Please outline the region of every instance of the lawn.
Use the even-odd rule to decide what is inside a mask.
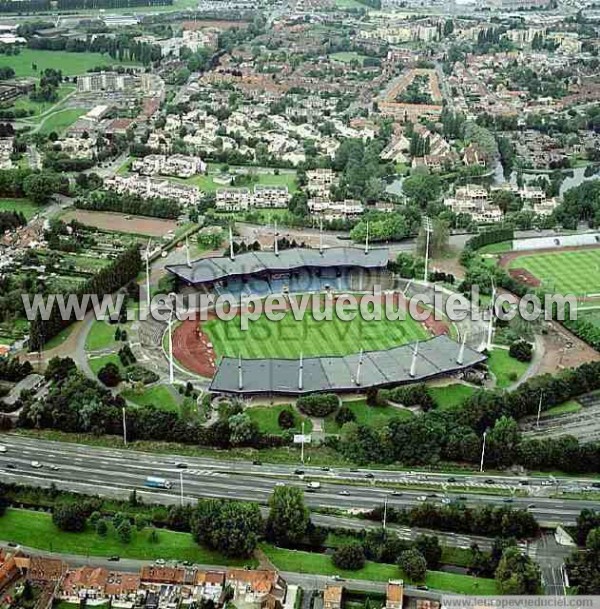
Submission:
[[[520,378],[529,367],[529,363],[525,362],[521,362],[509,356],[508,350],[495,348],[489,356],[487,364],[490,370],[495,375],[497,382],[497,387],[503,389],[508,387]]]
[[[392,406],[369,406],[363,398],[359,400],[345,401],[342,403],[348,407],[354,414],[359,425],[363,425],[378,428],[385,426],[392,418],[408,419],[414,416],[409,410],[399,408]],[[324,429],[326,433],[335,434],[339,433],[340,428],[336,422],[334,416],[330,416],[325,421]]]
[[[71,324],[61,331],[51,339],[44,345],[44,350],[49,350],[57,347],[67,340],[76,326],[77,326],[77,322]]]
[[[39,132],[43,134],[48,134],[52,132],[61,133],[77,121],[79,117],[86,113],[86,109],[76,108],[62,109],[50,115],[43,121],[40,127]]]
[[[409,317],[401,321],[389,321],[383,315],[380,321],[367,321],[358,315],[352,321],[342,321],[334,315],[331,320],[316,321],[308,309],[301,319],[296,320],[291,311],[287,311],[281,321],[271,321],[264,316],[249,324],[248,330],[242,330],[240,326],[240,318],[236,317],[229,321],[215,319],[203,323],[202,328],[207,334],[218,356],[225,356],[249,358],[297,358],[301,353],[305,356],[336,356],[359,352],[361,348],[366,351],[384,349],[428,338],[428,334],[424,326]]]
[[[476,391],[476,388],[458,383],[449,385],[430,387],[428,388],[431,394],[438,406],[440,410],[452,410],[458,407]]]
[[[366,56],[360,54],[356,52],[337,52],[339,53],[334,53],[329,56],[330,59],[341,63],[349,64],[354,61],[356,61],[362,65]]]
[[[600,293],[600,249],[587,249],[580,251],[571,251],[541,254],[535,254],[520,256],[511,261],[509,265],[510,269],[522,268],[528,271],[542,282],[542,286],[556,293],[582,295],[592,293]]]
[[[5,199],[0,199],[0,211],[17,211],[23,213],[27,220],[31,219],[35,214],[39,212],[41,208],[27,199],[7,198]]]
[[[367,561],[363,569],[352,571],[339,569],[333,565],[331,558],[327,555],[277,548],[264,544],[261,548],[277,568],[283,571],[318,574],[330,576],[337,575],[344,578],[385,582],[389,580],[403,578],[409,581],[396,565],[377,563]],[[433,589],[465,594],[472,594],[491,595],[496,594],[496,585],[494,580],[463,575],[432,571],[428,571],[425,582],[427,586]]]
[[[170,390],[166,385],[154,385],[151,387],[145,388],[141,393],[137,393],[134,389],[127,389],[121,393],[122,397],[142,407],[153,405],[165,410],[175,411],[179,411],[179,401],[176,394]]]
[[[513,249],[512,241],[502,241],[504,242],[495,243],[486,245],[476,251],[479,254],[499,254],[508,252]]]
[[[28,96],[22,96],[14,101],[13,108],[17,110],[26,110],[30,113],[30,117],[34,118],[46,112],[58,103],[64,99],[67,95],[75,90],[75,85],[61,85],[57,91],[58,98],[56,101],[46,102],[39,102],[30,100]]]
[[[555,406],[545,411],[543,411],[543,415],[549,417],[559,416],[567,414],[577,413],[583,408],[581,404],[574,400],[571,400]]]
[[[57,51],[22,49],[18,55],[0,55],[0,67],[12,67],[15,71],[17,77],[39,77],[46,68],[58,69],[62,71],[63,76],[72,76],[85,73],[90,69],[101,66],[109,67],[115,65],[131,65],[113,59],[107,55],[89,52],[81,53]]]
[[[94,374],[98,374],[99,370],[109,363],[114,363],[121,370],[122,374],[125,370],[125,369],[121,363],[119,356],[115,353],[111,353],[113,354],[104,355],[97,357],[93,357],[88,359],[88,363],[90,367]]]
[[[301,430],[301,422],[305,422],[304,432],[309,434],[312,430],[312,423],[309,418],[301,416],[290,404],[281,404],[283,405],[263,406],[252,406],[245,411],[249,416],[252,421],[256,422],[260,431],[266,434],[276,435],[280,435],[285,431],[279,426],[278,421],[279,414],[284,410],[291,410],[294,415],[295,424],[291,431],[299,433]]]
[[[86,339],[85,348],[88,351],[96,351],[110,348],[115,346],[115,340],[114,338],[117,325],[112,325],[104,320],[94,320]]]
[[[269,173],[262,173],[257,170],[254,174],[256,180],[242,187],[253,188],[254,185],[287,186],[290,193],[297,191],[298,187],[296,180],[296,172],[280,172],[279,174]],[[221,170],[216,166],[210,166],[208,174],[200,175],[185,179],[179,179],[176,181],[195,185],[203,191],[209,193],[213,193],[219,188],[225,188],[236,187],[220,184],[214,181],[214,177],[218,175]],[[230,171],[235,174],[233,166]]]
[[[66,533],[61,531],[53,524],[51,515],[46,513],[15,509],[9,509],[0,520],[0,539],[45,551],[54,551],[66,554],[75,554],[85,556],[106,556],[117,555],[123,558],[150,560],[161,558],[165,560],[190,561],[203,564],[228,565],[244,565],[250,561],[241,560],[233,561],[217,553],[204,548],[195,543],[190,534],[164,530],[158,530],[158,543],[153,543],[149,540],[150,532],[148,528],[138,531],[134,530],[131,542],[126,545],[117,539],[110,527],[107,537],[101,537],[92,530],[87,530],[81,533]]]

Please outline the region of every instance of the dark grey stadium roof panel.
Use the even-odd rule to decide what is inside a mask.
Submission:
[[[202,258],[192,262],[190,267],[186,264],[169,265],[165,268],[189,284],[197,284],[210,283],[230,276],[235,277],[256,274],[262,272],[286,272],[305,267],[321,268],[338,267],[383,268],[388,264],[389,252],[387,248],[370,248],[367,253],[363,248],[347,247],[325,248],[321,253],[318,249],[298,248],[282,250],[278,255],[273,252],[248,252],[236,255],[234,259],[223,257]]]
[[[414,376],[410,376],[414,344],[400,346],[381,351],[363,352],[359,383],[356,382],[360,353],[337,357],[316,357],[303,359],[302,387],[299,386],[299,359],[242,359],[223,357],[211,382],[210,390],[218,392],[244,394],[279,394],[298,395],[315,392],[334,391],[338,392],[363,390],[367,388],[420,381],[463,370],[485,361],[486,356],[465,345],[462,363],[458,362],[460,345],[444,334],[419,343]],[[239,368],[241,363],[242,385],[240,389]]]

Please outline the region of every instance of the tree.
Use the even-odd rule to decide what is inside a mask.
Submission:
[[[306,534],[310,519],[309,511],[304,502],[303,491],[299,488],[285,486],[276,487],[269,501],[270,511],[266,524],[267,536],[272,539],[279,545],[296,545],[301,543]]]
[[[341,569],[350,570],[358,570],[364,567],[365,561],[365,557],[363,547],[358,541],[355,541],[338,547],[332,555],[332,561],[335,566]]]
[[[200,501],[192,517],[191,531],[195,540],[230,557],[238,557],[242,558],[250,556],[257,546],[259,537],[262,533],[263,523],[258,504],[242,502],[224,501],[217,499]]]
[[[116,533],[118,538],[122,543],[127,544],[131,541],[132,535],[132,526],[129,519],[124,519],[118,526],[116,529]]]
[[[424,209],[431,203],[439,198],[441,191],[441,183],[440,178],[436,175],[417,175],[410,176],[404,180],[402,187],[403,193],[409,200]]]
[[[539,593],[541,586],[541,574],[538,566],[533,562],[529,556],[523,555],[519,549],[513,546],[506,549],[503,553],[497,569],[495,575],[496,580],[501,594],[506,595],[534,595]]]
[[[398,559],[398,565],[407,578],[414,582],[422,582],[425,580],[427,569],[427,562],[423,555],[417,549],[411,549],[401,553]]]
[[[509,351],[509,356],[516,359],[521,362],[531,362],[533,355],[533,346],[529,342],[522,340],[513,342],[510,346]]]
[[[26,177],[23,182],[24,195],[39,206],[49,202],[53,194],[59,190],[60,186],[60,181],[58,176],[54,174],[44,173],[32,174]]]
[[[82,532],[85,528],[88,514],[86,509],[83,505],[63,503],[56,506],[53,511],[52,518],[53,522],[60,530],[68,532]]]
[[[498,465],[505,466],[514,463],[521,436],[517,422],[511,417],[501,416],[495,423],[493,427],[487,435],[488,459],[492,462]]]
[[[521,207],[520,202],[514,194],[508,190],[499,189],[491,191],[490,199],[492,204],[497,206],[505,216],[509,212],[519,211]]]
[[[250,419],[249,415],[245,413],[240,413],[230,417],[228,421],[230,429],[230,440],[233,445],[250,445],[259,434],[258,426],[254,421]]]
[[[106,520],[103,518],[99,520],[98,521],[95,528],[96,532],[99,536],[104,537],[107,535],[108,531],[108,526]]]
[[[335,420],[337,424],[341,427],[345,424],[356,420],[356,416],[354,412],[346,405],[342,405],[339,409],[335,416]]]
[[[293,428],[295,424],[295,420],[294,415],[292,411],[287,409],[283,409],[279,414],[278,419],[278,426],[282,429],[289,429]]]
[[[424,557],[426,561],[428,570],[437,570],[440,566],[442,555],[442,550],[437,536],[419,535],[415,540],[415,547]]]
[[[108,387],[116,387],[122,380],[121,374],[119,369],[117,365],[111,362],[109,362],[99,370],[98,374],[98,378],[102,383]]]

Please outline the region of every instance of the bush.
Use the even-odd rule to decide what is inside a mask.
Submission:
[[[356,416],[352,410],[346,405],[342,405],[338,411],[335,416],[335,421],[341,428],[345,423],[352,422],[356,420]]]
[[[109,362],[103,367],[99,370],[98,374],[98,378],[105,386],[110,387],[116,387],[122,380],[121,374],[118,366],[111,362]]]
[[[155,372],[138,365],[135,365],[128,368],[126,375],[127,379],[132,382],[140,382],[145,385],[153,383],[159,380],[159,376]]]
[[[522,340],[511,343],[509,350],[509,356],[516,359],[521,362],[531,362],[533,355],[533,346],[529,342]]]
[[[389,399],[394,402],[402,404],[407,407],[414,406],[418,406],[425,412],[437,406],[426,385],[422,383],[418,384],[397,387],[390,390],[380,390],[379,395],[381,400]]]
[[[427,563],[425,557],[417,550],[413,549],[411,550],[407,550],[401,553],[398,560],[398,565],[405,575],[408,578],[414,582],[422,582],[425,580],[427,569]]]
[[[295,424],[295,420],[293,412],[286,409],[281,411],[278,417],[278,424],[281,429],[289,429],[293,428]]]
[[[87,517],[88,515],[85,506],[76,504],[68,504],[66,503],[55,506],[52,516],[53,523],[62,531],[71,532],[81,532],[85,529]]]
[[[338,397],[334,394],[313,394],[300,397],[297,401],[297,407],[304,413],[310,416],[321,417],[325,417],[334,412],[338,406]]]
[[[337,548],[332,556],[332,561],[335,566],[341,569],[350,570],[358,570],[364,567],[365,561],[365,557],[362,545],[358,542],[354,542],[341,546]]]

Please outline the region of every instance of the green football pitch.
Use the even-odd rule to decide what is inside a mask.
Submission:
[[[366,321],[358,316],[350,321],[342,321],[334,315],[332,320],[315,320],[309,310],[301,320],[295,320],[289,310],[281,321],[271,321],[265,317],[249,323],[248,330],[241,330],[239,317],[226,321],[217,319],[204,322],[201,327],[209,337],[217,356],[241,357],[248,359],[271,358],[297,358],[301,353],[305,356],[343,355],[358,352],[362,349],[368,351],[384,349],[429,338],[429,334],[423,325],[407,316],[406,320],[388,321],[383,314],[381,320]]]
[[[522,268],[528,271],[538,279],[543,287],[555,293],[580,295],[600,293],[600,249],[588,249],[584,250],[534,254],[519,256],[510,262],[509,268],[513,269]]]

